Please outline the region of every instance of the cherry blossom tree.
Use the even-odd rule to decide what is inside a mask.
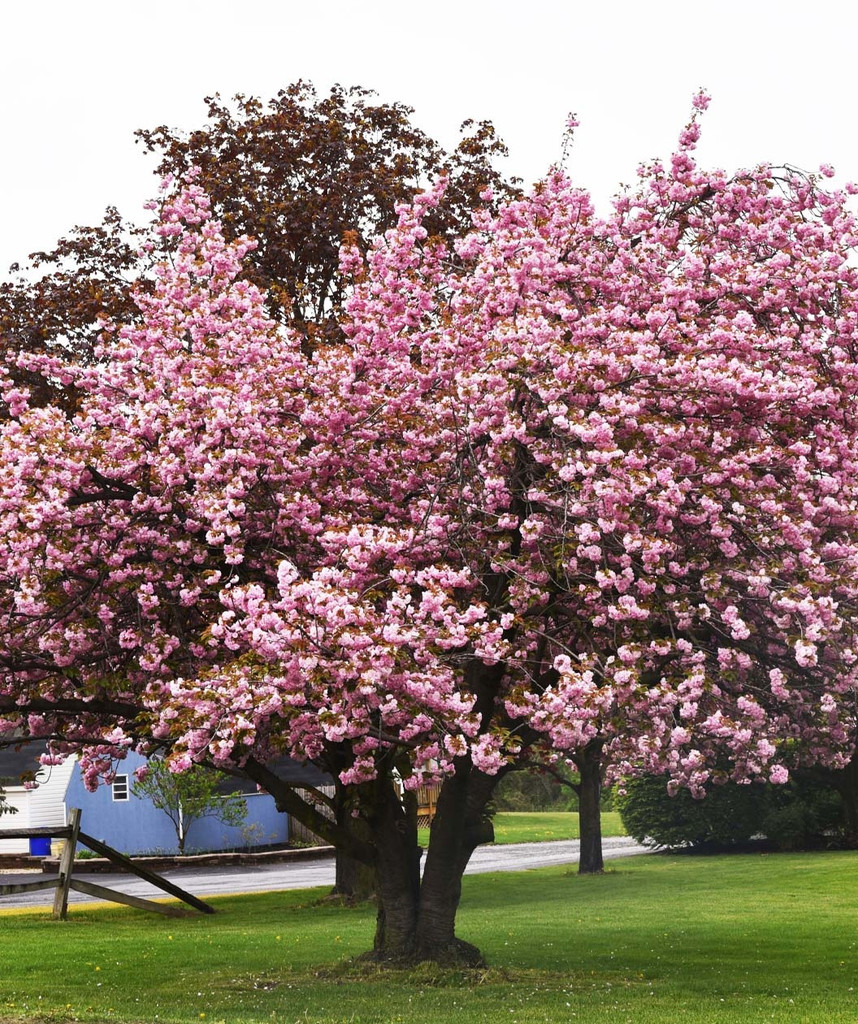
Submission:
[[[8,377],[2,396],[10,413],[0,438],[2,728],[49,738],[56,756],[77,748],[93,785],[129,747],[163,752],[176,772],[202,762],[253,779],[314,831],[374,869],[380,907],[373,955],[382,960],[479,960],[479,952],[454,935],[462,875],[475,845],[492,837],[484,809],[499,778],[521,761],[588,760],[611,775],[657,770],[697,794],[725,779],[786,781],[790,763],[844,764],[854,740],[858,543],[856,526],[858,275],[847,259],[858,237],[846,194],[824,190],[821,176],[765,166],[731,175],[699,168],[693,159],[703,95],[669,165],[649,164],[604,219],[557,168],[519,201],[474,211],[473,232],[455,243],[429,233],[426,226],[446,182],[399,208],[398,223],[367,252],[345,246],[340,267],[354,281],[339,338],[307,349],[300,335],[268,318],[263,294],[240,276],[249,240],[227,241],[194,180],[160,210],[160,230],[176,247],[134,322],[105,324],[103,345],[89,366],[42,355],[29,361],[80,395],[75,410],[31,407],[25,389]],[[283,752],[313,762],[337,778],[337,815],[330,821],[267,766]],[[414,789],[427,779],[442,783],[421,878]]]

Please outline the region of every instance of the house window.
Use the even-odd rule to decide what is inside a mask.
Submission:
[[[128,775],[116,775],[112,784],[112,795],[114,801],[127,801],[129,798]]]

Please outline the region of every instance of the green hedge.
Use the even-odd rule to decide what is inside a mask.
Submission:
[[[741,785],[732,783],[712,787],[703,799],[696,799],[685,789],[670,797],[664,776],[644,776],[627,782],[624,793],[615,799],[626,831],[638,841],[661,847],[684,847],[722,849],[746,843],[754,837],[763,836],[776,848],[793,850],[836,844],[842,829],[841,800],[834,790],[800,777],[783,786],[764,784]]]

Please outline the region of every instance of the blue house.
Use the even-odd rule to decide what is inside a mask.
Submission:
[[[93,794],[84,788],[80,771],[72,772],[66,793],[66,806],[82,808],[82,830],[121,852],[134,855],[153,854],[169,854],[178,852],[178,842],[174,824],[165,812],[155,807],[151,800],[135,795],[133,770],[146,763],[141,755],[130,753],[122,763],[112,783],[101,785]],[[229,779],[225,787],[226,792],[241,791],[247,807],[247,815],[242,826],[228,826],[211,817],[204,817],[189,823],[185,853],[241,849],[251,846],[283,845],[289,841],[289,816],[278,811],[272,798],[250,785],[243,786],[236,780]]]
[[[83,831],[123,853],[131,855],[178,853],[178,842],[175,827],[165,812],[155,807],[151,800],[135,795],[133,787],[135,769],[146,762],[141,755],[130,753],[122,763],[112,784],[101,784],[93,794],[84,788],[80,767],[73,758],[60,765],[42,769],[37,762],[42,748],[29,744],[20,750],[0,749],[0,773],[8,801],[16,807],[18,814],[0,817],[0,829],[66,824],[69,807],[81,807]],[[197,853],[283,845],[290,840],[290,823],[288,815],[278,811],[271,796],[258,791],[252,782],[225,777],[222,792],[241,792],[248,811],[241,826],[227,826],[213,818],[196,819],[187,829],[185,853]],[[330,780],[312,766],[283,759],[273,766],[279,776],[296,785],[324,786]],[[0,854],[26,852],[27,841],[0,840]],[[19,781],[28,774],[37,773],[38,788],[31,788]]]

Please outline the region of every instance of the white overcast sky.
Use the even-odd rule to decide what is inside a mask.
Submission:
[[[0,79],[2,83],[0,272],[35,249],[48,247],[73,225],[98,222],[105,205],[114,204],[134,218],[155,190],[152,163],[134,143],[133,129],[163,124],[190,129],[204,122],[204,95],[242,92],[267,98],[296,78],[311,79],[322,92],[335,82],[373,87],[383,100],[404,102],[416,108],[415,122],[447,144],[454,144],[461,120],[491,118],[511,148],[506,170],[534,181],[559,157],[565,115],[575,110],[581,122],[569,167],[577,183],[590,188],[602,208],[619,183],[631,180],[640,160],[669,154],[698,87],[707,87],[714,99],[704,121],[701,159],[730,169],[764,160],[815,170],[822,161],[834,163],[840,181],[858,177],[858,6],[851,0],[586,0],[425,0],[420,4],[403,0],[228,0],[5,0],[0,11]]]

